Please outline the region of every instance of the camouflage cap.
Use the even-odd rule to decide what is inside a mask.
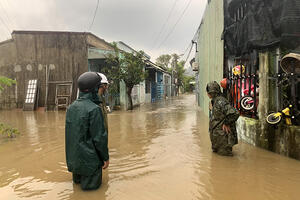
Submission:
[[[221,93],[220,85],[215,81],[211,81],[213,82],[209,82],[206,87],[206,90],[208,94],[217,94]]]

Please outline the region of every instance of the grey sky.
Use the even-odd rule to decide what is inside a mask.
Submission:
[[[129,45],[136,50],[142,50],[152,57],[155,62],[155,58],[162,54],[170,53],[176,53],[181,54],[187,48],[199,25],[204,11],[207,0],[192,0],[187,10],[168,39],[161,45],[160,45],[181,15],[184,9],[188,4],[190,0],[99,0],[99,5],[97,14],[92,29],[88,29],[92,21],[93,15],[97,4],[97,0],[0,0],[0,41],[10,38],[9,31],[16,30],[45,30],[68,31],[89,31],[109,42],[114,41],[122,41]],[[159,38],[158,36],[162,26],[166,20],[172,7],[176,1],[176,4],[167,24]]]

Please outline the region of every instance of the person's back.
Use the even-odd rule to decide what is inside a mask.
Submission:
[[[102,166],[107,167],[109,158],[107,143],[108,142],[107,131],[104,125],[103,114],[100,108],[97,104],[99,104],[99,100],[97,92],[97,88],[90,91],[84,92],[80,92],[79,98],[69,106],[66,116],[65,139],[66,156],[68,171],[72,172],[73,176],[73,182],[81,184],[81,188],[85,190],[97,189],[101,185],[102,179]]]

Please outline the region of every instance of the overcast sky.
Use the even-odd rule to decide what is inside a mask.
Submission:
[[[151,56],[152,61],[161,54],[169,54],[173,53],[182,54],[186,50],[200,23],[207,1],[208,0],[99,0],[98,10],[92,27],[89,29],[92,22],[95,9],[97,4],[97,0],[0,0],[0,41],[11,38],[10,34],[12,30],[36,30],[59,31],[89,31],[101,38],[109,42],[116,41],[122,41],[137,50],[142,50]]]

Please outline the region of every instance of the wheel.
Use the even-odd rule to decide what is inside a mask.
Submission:
[[[267,123],[272,124],[274,125],[279,123],[280,122],[282,118],[280,114],[280,116],[275,116],[276,113],[272,113],[268,115],[266,119]]]
[[[254,98],[251,96],[245,96],[241,98],[240,103],[241,108],[246,111],[249,111],[254,109]]]

